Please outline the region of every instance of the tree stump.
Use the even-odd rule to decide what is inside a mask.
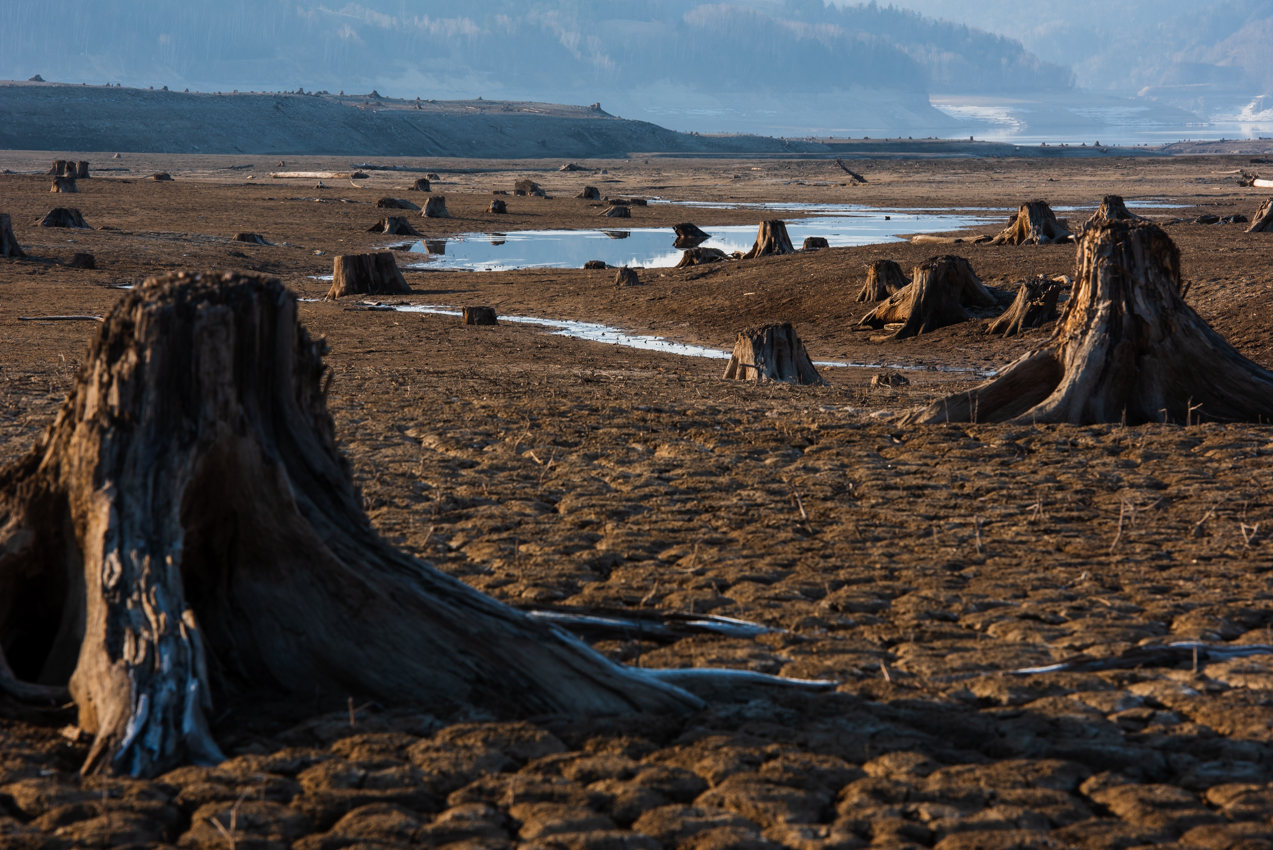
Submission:
[[[723,379],[759,382],[782,382],[803,385],[826,385],[825,381],[816,370],[803,344],[790,323],[775,323],[748,328],[740,331]]]
[[[882,328],[887,324],[900,322],[903,326],[893,334],[893,339],[900,340],[973,319],[964,306],[992,307],[996,303],[992,294],[985,288],[966,259],[955,256],[943,256],[930,259],[914,269],[911,283],[891,296],[888,300],[860,320],[859,325]]]
[[[802,248],[803,251],[815,251],[829,248],[830,246],[828,241],[825,237],[813,236],[805,238]]]
[[[910,385],[909,379],[897,372],[882,372],[873,376],[870,383],[870,387],[875,388],[881,388],[896,389]]]
[[[785,224],[782,220],[768,220],[760,223],[757,238],[753,248],[743,255],[743,259],[750,259],[763,256],[793,254],[795,250],[787,231]]]
[[[270,244],[260,234],[248,232],[237,232],[230,241],[261,246],[267,246]]]
[[[1246,231],[1247,233],[1266,232],[1273,232],[1273,198],[1265,200],[1261,205],[1255,215],[1251,225]]]
[[[631,218],[631,212],[628,206],[613,206],[608,208],[600,214],[602,217],[615,218]]]
[[[1046,201],[1036,200],[1021,205],[1007,227],[990,242],[994,245],[1050,244],[1073,241],[1073,235],[1062,226]]]
[[[76,165],[76,172],[75,176],[79,179],[90,179],[90,162],[86,161],[78,161]]]
[[[445,196],[439,196],[430,197],[426,203],[423,213],[423,217],[436,218],[451,218],[450,214],[447,209]]]
[[[542,188],[534,181],[527,179],[521,179],[515,182],[515,194],[519,194],[528,195],[535,192],[542,192]]]
[[[1078,424],[1171,422],[1185,424],[1207,421],[1273,422],[1273,373],[1247,360],[1197,315],[1181,296],[1180,253],[1171,239],[1157,226],[1141,222],[1115,221],[1096,225],[1081,235],[1075,289],[1050,340],[1019,358],[996,377],[972,389],[910,413],[903,420],[909,423],[977,422],[1060,423]]]
[[[595,201],[600,200],[601,196],[599,190],[595,187],[587,186],[575,197],[578,199],[590,200]]]
[[[462,309],[462,324],[467,325],[490,326],[498,325],[497,316],[493,307],[466,307]]]
[[[617,287],[623,287],[638,286],[642,285],[640,279],[636,270],[626,266],[618,270],[613,284]]]
[[[676,268],[686,268],[702,264],[707,264],[729,260],[730,256],[720,249],[705,247],[694,247],[684,251]]]
[[[333,283],[325,299],[332,300],[348,295],[389,295],[410,293],[410,289],[398,268],[392,252],[381,252],[376,254],[340,255],[335,257]]]
[[[418,191],[427,193],[431,191],[431,186],[428,178],[417,178],[407,191]]]
[[[46,172],[46,176],[63,177],[67,176],[68,160],[54,160],[50,169]],[[73,169],[70,176],[75,176]],[[70,168],[74,169],[73,163]]]
[[[489,214],[507,214],[508,211],[506,202],[500,199],[494,199],[491,203],[488,209]]]
[[[154,777],[186,763],[214,764],[223,756],[208,727],[215,700],[250,707],[265,701],[298,717],[312,712],[316,697],[351,696],[440,714],[475,705],[494,715],[684,713],[704,704],[657,673],[617,665],[552,626],[499,603],[391,546],[370,527],[325,405],[323,342],[313,340],[297,321],[297,300],[278,281],[257,276],[180,274],[151,280],[125,296],[107,316],[57,418],[24,458],[0,473],[0,657],[0,691],[21,699],[75,700],[79,727],[94,738],[82,772]]]
[[[899,264],[892,260],[886,259],[876,261],[868,267],[866,282],[856,298],[856,302],[876,302],[887,298],[903,289],[910,284]]]
[[[379,209],[396,209],[418,211],[422,208],[408,200],[386,197],[379,199],[374,206]]]
[[[92,229],[85,221],[80,211],[74,208],[55,208],[35,223],[37,227]]]
[[[52,193],[78,193],[76,178],[72,177],[56,177],[53,179],[50,191]]]
[[[673,226],[675,234],[674,247],[683,250],[697,247],[709,239],[710,235],[691,223],[680,223]]]
[[[1083,225],[1083,230],[1110,221],[1146,221],[1143,217],[1132,213],[1128,210],[1122,197],[1118,195],[1106,195],[1098,208],[1091,218]]]
[[[11,216],[7,214],[0,214],[0,257],[7,259],[22,259],[27,256],[18,243],[13,230]]]
[[[1044,278],[1026,281],[1020,285],[1015,299],[1007,311],[988,325],[987,332],[1008,338],[1027,329],[1037,328],[1056,318],[1057,314],[1057,302],[1062,288],[1059,283]]]
[[[70,268],[89,270],[96,270],[96,264],[95,257],[92,253],[78,252],[73,255],[69,265]]]
[[[163,182],[170,182],[174,180],[168,172],[164,172],[153,173],[150,178],[152,181]]]
[[[391,235],[414,236],[424,236],[411,225],[407,218],[399,216],[393,216],[384,218],[369,228],[367,232],[381,233]]]
[[[586,270],[604,270],[610,268],[604,261],[598,260],[589,260],[591,261],[586,261],[583,267]]]

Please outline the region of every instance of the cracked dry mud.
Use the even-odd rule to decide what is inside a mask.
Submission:
[[[571,340],[529,326],[465,327],[449,316],[347,311],[345,304],[304,303],[301,321],[331,344],[331,408],[374,526],[392,542],[509,604],[710,613],[757,621],[775,630],[755,638],[599,641],[601,652],[640,666],[723,666],[840,683],[831,693],[746,692],[689,718],[433,717],[340,694],[316,694],[311,718],[298,724],[277,706],[223,702],[215,732],[232,758],[216,768],[185,767],[153,781],[77,777],[88,743],[75,739],[73,712],[40,713],[0,704],[0,847],[367,848],[426,846],[470,850],[848,850],[865,847],[1118,849],[1162,844],[1216,850],[1273,846],[1273,656],[1102,671],[1008,675],[1082,653],[1099,657],[1184,639],[1221,644],[1273,644],[1269,582],[1273,525],[1273,430],[1268,426],[892,426],[885,416],[967,385],[967,373],[910,370],[908,387],[871,389],[872,370],[824,369],[829,388],[758,387],[720,382],[721,363]],[[28,226],[52,205],[43,178],[0,176],[3,204],[33,262],[0,262],[0,463],[15,460],[55,413],[95,325],[17,321],[19,316],[103,313],[119,293],[107,287],[176,268],[256,267],[281,276],[302,297],[321,297],[332,253],[380,244],[355,226],[374,215],[370,205],[288,205],[263,199],[290,193],[217,175],[215,158],[173,157],[146,164],[178,178],[169,186],[92,179],[75,200],[91,223],[122,230],[75,233]],[[890,244],[642,276],[644,288],[616,290],[605,272],[407,273],[412,303],[487,303],[501,312],[590,320],[723,348],[753,320],[794,320],[815,358],[995,369],[1046,337],[1048,328],[1003,341],[973,323],[898,343],[873,344],[850,327],[871,306],[852,303],[871,259],[888,255],[909,266],[952,247]],[[623,192],[705,199],[722,172],[765,175],[728,184],[741,199],[914,204],[926,193],[959,208],[1010,207],[1055,185],[1053,203],[1096,202],[1107,192],[1174,198],[1185,207],[1154,215],[1185,218],[1259,205],[1227,178],[1197,179],[1232,163],[1214,159],[1060,163],[966,162],[877,163],[856,193],[791,184],[828,175],[827,163],[607,163]],[[1169,225],[1182,249],[1190,303],[1249,357],[1273,367],[1267,303],[1273,239],[1229,226]],[[1072,273],[1073,249],[956,246],[990,285],[1008,290],[1027,275]],[[557,200],[511,199],[535,214],[500,227],[588,226],[588,203],[565,198]],[[510,169],[448,193],[452,232],[482,229],[480,182],[502,188],[523,172]],[[648,209],[649,222],[738,223],[755,213]],[[237,230],[262,231],[275,246],[249,249],[225,241]],[[95,251],[96,272],[44,262]]]

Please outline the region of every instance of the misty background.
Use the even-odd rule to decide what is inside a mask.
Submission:
[[[428,99],[507,99],[602,105],[607,112],[687,131],[760,133],[767,135],[898,135],[1092,141],[1101,133],[1112,143],[1273,133],[1273,71],[1266,58],[1273,39],[1273,5],[1267,0],[1221,0],[1202,6],[1183,0],[1073,0],[1065,4],[996,0],[895,0],[894,5],[826,3],[821,0],[649,0],[621,5],[610,0],[554,0],[550,2],[387,0],[324,4],[310,0],[95,0],[0,0],[0,78],[24,80],[37,73],[48,80],[205,91],[321,90]]]

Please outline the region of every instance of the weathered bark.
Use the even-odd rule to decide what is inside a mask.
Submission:
[[[1273,197],[1263,202],[1254,216],[1252,224],[1246,231],[1247,233],[1264,232],[1273,232]]]
[[[408,189],[408,191],[418,191],[427,193],[431,191],[431,186],[428,178],[417,178],[414,182]]]
[[[993,307],[996,302],[993,295],[984,286],[966,259],[949,255],[929,259],[913,270],[911,283],[895,293],[882,304],[860,320],[859,325],[881,328],[888,324],[903,323],[893,335],[894,339],[904,339],[974,318],[964,307]]]
[[[72,268],[88,270],[96,270],[96,264],[95,255],[84,252],[73,253],[73,257],[68,265]]]
[[[475,307],[464,307],[462,310],[462,324],[466,325],[489,326],[493,326],[498,325],[497,314],[493,308],[484,306],[477,306]]]
[[[436,218],[451,218],[450,214],[447,209],[445,196],[437,195],[428,199],[423,212],[423,217]]]
[[[70,177],[55,177],[52,182],[50,192],[53,193],[78,193],[76,178],[72,176]]]
[[[762,382],[776,381],[803,385],[825,385],[825,381],[816,370],[803,343],[790,323],[773,324],[751,327],[739,332],[731,358],[723,375],[723,379]]]
[[[599,215],[603,217],[614,218],[631,218],[631,213],[629,207],[625,206],[611,206]]]
[[[994,308],[994,295],[984,286],[971,265],[964,257],[944,256],[925,261],[911,272],[911,282],[865,316],[857,324],[880,329],[887,324],[900,322],[901,326],[891,338],[902,340],[974,318],[964,307]]]
[[[162,182],[169,182],[173,180],[170,174],[166,172],[153,173],[150,179],[153,181]]]
[[[1118,195],[1108,195],[1103,198],[1102,202],[1096,211],[1083,226],[1082,230],[1111,221],[1146,221],[1143,217],[1132,213],[1128,210],[1122,197]]]
[[[697,247],[709,239],[710,235],[691,223],[681,223],[673,226],[675,234],[674,247],[683,250]]]
[[[719,249],[703,247],[694,247],[684,251],[681,259],[675,268],[685,268],[697,265],[726,261],[730,259],[730,255]]]
[[[1028,329],[1039,327],[1056,318],[1057,314],[1057,302],[1062,289],[1060,283],[1043,278],[1022,282],[1015,299],[1007,311],[990,323],[987,328],[988,333],[1002,335],[1005,339]]]
[[[421,236],[425,235],[414,228],[407,218],[398,216],[385,217],[368,229],[368,232],[407,236]]]
[[[67,176],[68,160],[54,160],[50,169],[46,172],[46,176],[61,177]],[[71,167],[74,168],[73,162]],[[73,171],[71,176],[74,176]]]
[[[801,250],[806,251],[814,251],[830,248],[827,238],[818,236],[810,236],[805,239]]]
[[[12,226],[11,216],[7,214],[0,214],[0,257],[7,259],[22,259],[27,256],[17,241]]]
[[[533,181],[528,179],[522,179],[515,182],[514,195],[531,195],[543,197],[546,194],[540,185]]]
[[[636,270],[626,266],[618,270],[614,283],[616,287],[625,287],[642,285],[638,274]]]
[[[600,200],[601,196],[599,191],[596,187],[586,186],[576,197],[577,199],[592,200]]]
[[[492,214],[507,214],[507,206],[506,202],[500,199],[494,199],[491,203],[487,211]]]
[[[866,184],[867,182],[864,177],[848,168],[841,158],[837,157],[836,163],[843,171],[849,175],[851,184]]]
[[[763,256],[791,254],[795,252],[784,222],[780,220],[768,220],[760,223],[757,238],[753,248],[743,255],[743,259],[749,259]]]
[[[876,302],[887,298],[908,286],[910,282],[906,277],[900,266],[896,261],[886,259],[873,262],[868,268],[867,277],[863,287],[856,298],[856,302]]]
[[[903,420],[908,423],[993,422],[1003,421],[1080,424],[1221,421],[1273,422],[1273,374],[1243,357],[1188,306],[1181,296],[1180,253],[1166,233],[1152,224],[1114,220],[1086,230],[1079,245],[1075,289],[1050,340],[1016,360],[996,377],[972,389],[910,413]]]
[[[182,274],[148,281],[110,311],[56,420],[21,461],[0,473],[0,648],[0,691],[23,699],[60,698],[68,689],[79,709],[79,726],[95,738],[82,770],[153,777],[187,762],[214,763],[222,757],[206,723],[216,697],[292,706],[297,715],[312,710],[315,695],[349,696],[440,713],[475,705],[498,715],[674,713],[701,707],[702,702],[656,673],[619,666],[553,627],[495,601],[392,547],[377,535],[361,510],[349,466],[336,448],[334,424],[325,406],[323,347],[298,325],[296,299],[278,281],[254,276]]]
[[[398,268],[392,252],[381,252],[376,254],[340,255],[335,257],[333,283],[325,299],[334,300],[342,296],[364,294],[373,295],[409,294],[410,289]]]
[[[416,204],[407,200],[388,197],[380,198],[374,206],[379,209],[396,209],[418,211],[422,209]]]
[[[249,232],[237,232],[230,241],[261,246],[267,246],[270,244],[260,234]]]
[[[990,242],[995,245],[1048,244],[1071,241],[1075,237],[1062,226],[1045,200],[1035,200],[1021,205],[1007,227]]]
[[[79,179],[90,179],[90,162],[86,161],[78,161],[76,165],[76,172],[75,176]]]
[[[80,211],[75,208],[55,208],[35,223],[37,227],[92,229],[85,221]]]

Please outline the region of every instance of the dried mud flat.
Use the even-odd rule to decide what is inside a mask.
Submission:
[[[267,706],[225,700],[215,733],[233,758],[217,768],[184,768],[152,782],[77,777],[87,744],[73,739],[73,712],[34,715],[6,705],[0,732],[0,847],[160,846],[341,848],[421,845],[494,850],[520,845],[571,850],[1083,847],[1255,848],[1273,845],[1273,655],[1224,660],[1155,656],[1152,647],[1191,639],[1218,645],[1273,644],[1269,589],[1273,431],[1268,426],[892,426],[886,416],[967,384],[969,373],[916,369],[902,390],[870,389],[871,369],[827,369],[825,389],[725,385],[716,362],[565,339],[531,326],[462,327],[451,317],[348,309],[345,303],[302,303],[302,321],[331,345],[331,407],[374,526],[393,542],[509,604],[710,613],[769,625],[760,637],[604,640],[598,649],[640,666],[725,666],[840,683],[827,694],[760,690],[715,695],[710,709],[690,718],[434,718],[340,694],[314,694],[314,717],[298,725]],[[380,214],[368,202],[406,186],[400,173],[319,194],[308,183],[246,185],[233,157],[137,158],[124,166],[172,172],[173,184],[105,177],[81,182],[81,195],[50,196],[45,178],[0,175],[0,203],[33,261],[0,262],[0,463],[16,459],[55,413],[96,324],[19,321],[19,317],[104,313],[127,283],[174,269],[253,268],[277,275],[304,298],[321,298],[333,253],[391,243],[363,232]],[[965,255],[990,286],[1009,287],[1027,275],[1072,273],[1073,247],[1011,248],[967,245],[874,245],[676,271],[643,271],[643,287],[614,289],[611,272],[407,273],[412,303],[491,304],[500,312],[586,320],[726,348],[739,327],[764,319],[794,320],[815,358],[992,370],[1047,337],[1047,328],[1007,341],[983,335],[977,322],[898,343],[873,343],[850,327],[870,306],[853,303],[869,260],[893,256],[906,268],[937,252]],[[697,200],[796,201],[1000,210],[1031,198],[1093,206],[1105,192],[1177,202],[1157,218],[1253,212],[1260,199],[1225,175],[1243,159],[1053,161],[972,160],[868,164],[867,187],[843,188],[827,163],[629,161],[585,164],[609,173],[546,174],[541,164],[434,163],[454,219],[424,222],[428,234],[596,225],[596,206],[570,198],[584,183],[614,194]],[[1273,239],[1229,226],[1167,225],[1182,251],[1189,303],[1254,361],[1273,367],[1268,300]],[[755,223],[756,211],[639,207],[626,226]],[[1102,658],[1144,648],[1140,665],[1101,671],[1008,675],[1082,653]],[[490,191],[536,173],[554,199],[509,198],[510,216],[485,216]],[[38,230],[30,222],[56,205],[79,207],[95,231]],[[259,231],[274,245],[255,247],[226,241],[235,231]],[[96,254],[97,271],[62,266],[76,250]],[[0,166],[23,171],[36,158],[0,153]]]

